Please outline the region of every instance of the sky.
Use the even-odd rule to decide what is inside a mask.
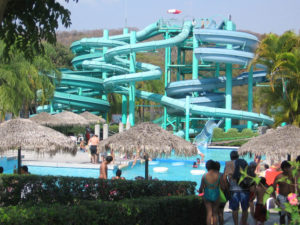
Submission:
[[[67,29],[61,26],[59,27],[58,31],[71,30],[115,29],[126,27],[134,27],[141,29],[161,19],[171,19],[175,18],[181,20],[196,18],[212,18],[219,22],[230,15],[238,30],[247,30],[259,33],[271,33],[281,34],[288,30],[292,30],[299,34],[300,28],[300,0],[205,0],[133,0],[79,0],[78,4],[70,0],[68,4],[63,0],[56,0],[71,11],[71,17],[72,23],[71,27]],[[178,15],[167,14],[167,9],[180,9],[182,13]]]

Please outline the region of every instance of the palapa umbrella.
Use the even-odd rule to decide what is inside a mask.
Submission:
[[[30,118],[30,120],[44,126],[54,127],[61,126],[59,125],[63,122],[58,118],[53,116],[46,112],[42,112]]]
[[[86,120],[86,119],[79,115],[75,113],[68,111],[63,111],[63,112],[53,115],[53,117],[58,118],[61,122],[60,126],[66,126],[64,127],[75,126],[87,126],[89,125],[89,121]]]
[[[102,123],[103,125],[106,121],[106,120],[102,118],[87,111],[84,112],[80,114],[79,115],[83,117],[90,122],[90,124]]]
[[[159,156],[169,156],[173,149],[177,155],[191,156],[197,154],[197,147],[189,142],[179,137],[174,135],[163,129],[157,125],[149,122],[145,122],[140,124],[125,131],[121,133],[116,134],[100,142],[98,153],[103,152],[109,149],[115,152],[126,153],[132,154],[138,149],[140,149],[140,155],[144,157],[146,161],[145,166],[145,178],[148,179],[148,157],[155,158]]]
[[[290,125],[282,127],[278,127],[277,129],[270,129],[264,134],[253,138],[239,148],[239,154],[243,155],[249,153],[261,155],[280,156],[284,156],[292,154],[296,155],[300,155],[300,128]]]
[[[30,120],[26,119],[13,119],[0,124],[0,151],[6,151],[14,149],[18,149],[18,171],[20,174],[21,158],[21,149],[36,150],[34,151],[47,153],[53,155],[61,151],[67,152],[75,155],[77,151],[77,148],[75,144],[72,140],[61,133],[54,130],[50,128],[42,126]]]

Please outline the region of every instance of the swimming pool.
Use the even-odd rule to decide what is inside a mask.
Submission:
[[[0,157],[0,167],[1,165],[4,169],[4,174],[9,174],[13,173],[13,171],[16,167],[17,169],[17,161],[16,157]]]
[[[193,162],[197,160],[197,156],[187,157],[171,155],[171,157],[167,158],[162,158],[154,160],[149,162],[149,175],[160,180],[179,181],[193,181],[197,183],[197,188],[199,188],[203,172],[206,172],[204,163],[197,168],[192,168]],[[29,170],[32,174],[45,175],[65,176],[86,177],[99,178],[99,169],[72,168],[54,167],[32,166],[28,166]],[[210,159],[221,162],[221,167],[220,171],[223,172],[226,161],[230,160],[230,152],[234,149],[219,149],[215,148],[202,151],[205,155],[205,161]],[[145,173],[145,165],[143,164],[137,163],[132,169],[131,166],[122,169],[122,176],[129,180],[133,180],[136,176],[140,176],[144,177]],[[165,172],[155,172],[153,169],[157,167],[165,167],[169,169]],[[115,176],[114,171],[108,169],[108,178]],[[254,159],[247,156],[242,158],[249,162]],[[192,174],[191,171],[192,170],[197,173]],[[201,170],[200,174],[197,174],[198,170]]]

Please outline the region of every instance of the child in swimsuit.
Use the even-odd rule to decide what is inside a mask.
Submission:
[[[208,160],[206,164],[206,168],[208,172],[203,175],[199,192],[201,193],[205,192],[203,197],[206,208],[207,214],[206,221],[207,225],[211,225],[211,221],[215,225],[217,225],[218,221],[219,202],[220,190],[219,192],[220,183],[220,179],[221,175],[219,173],[219,168],[218,163],[212,160]]]
[[[263,204],[263,197],[268,187],[268,186],[266,183],[266,179],[263,177],[262,176],[259,184],[258,184],[256,188],[255,195],[257,199],[257,202],[255,206],[254,218],[256,221],[256,225],[263,225],[264,223],[267,219],[267,211],[266,204]]]

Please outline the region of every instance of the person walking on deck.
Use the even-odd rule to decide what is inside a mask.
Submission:
[[[97,147],[99,144],[99,139],[97,135],[95,135],[91,138],[90,138],[89,142],[91,155],[92,159],[92,163],[96,164],[98,162],[97,151]]]

